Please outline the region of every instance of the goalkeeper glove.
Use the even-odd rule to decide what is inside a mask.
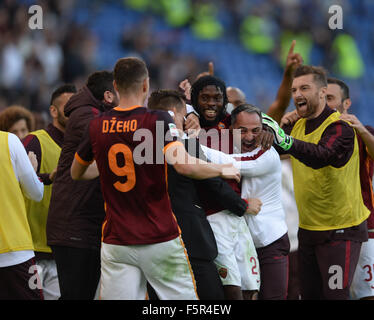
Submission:
[[[262,114],[262,123],[272,130],[272,131],[274,135],[274,142],[285,151],[288,151],[291,147],[293,143],[293,138],[290,136],[285,134],[284,130],[279,126],[277,122],[267,115],[263,113]]]

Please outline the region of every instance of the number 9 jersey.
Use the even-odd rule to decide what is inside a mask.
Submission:
[[[179,236],[180,232],[176,220],[172,211],[167,189],[167,165],[164,158],[165,151],[173,144],[180,143],[177,139],[178,134],[173,130],[175,126],[172,119],[166,111],[152,110],[139,106],[124,109],[117,107],[98,116],[89,123],[87,134],[81,143],[75,156],[76,160],[87,166],[95,160],[99,171],[101,187],[105,203],[106,216],[102,228],[102,241],[107,244],[124,245],[152,244],[171,240]]]

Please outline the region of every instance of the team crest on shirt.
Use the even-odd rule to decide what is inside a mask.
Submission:
[[[224,123],[223,122],[219,122],[217,126],[218,126],[219,129],[225,129],[226,127]]]
[[[227,272],[228,272],[227,268],[223,268],[223,267],[219,269],[219,274],[221,278],[225,279],[227,276]]]
[[[179,132],[175,124],[173,123],[169,123],[168,126],[169,126],[170,134],[171,136],[175,137],[179,137]]]

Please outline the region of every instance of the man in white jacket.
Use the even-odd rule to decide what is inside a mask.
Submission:
[[[280,158],[277,152],[273,147],[266,152],[256,145],[255,138],[262,129],[262,115],[260,109],[248,104],[243,104],[235,109],[232,114],[232,128],[240,130],[240,135],[234,135],[234,143],[238,151],[242,153],[228,155],[202,146],[207,158],[214,163],[233,163],[240,170],[242,177],[242,198],[259,198],[263,206],[257,215],[245,215],[246,221],[251,233],[257,251],[261,273],[261,282],[259,298],[264,300],[273,299],[278,300],[287,298],[288,274],[288,257],[290,246],[287,230],[286,217],[282,205],[282,175]]]

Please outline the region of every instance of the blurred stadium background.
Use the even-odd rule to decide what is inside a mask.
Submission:
[[[374,113],[371,105],[374,99],[374,1],[368,0],[167,0],[50,0],[46,1],[14,0],[0,0],[0,111],[12,104],[24,105],[36,114],[39,128],[48,121],[49,98],[54,88],[63,82],[73,82],[80,88],[89,73],[97,70],[112,69],[117,59],[126,56],[141,56],[147,63],[150,70],[152,89],[163,88],[177,88],[179,82],[187,78],[192,82],[198,73],[207,71],[208,61],[214,61],[215,75],[225,80],[227,85],[241,88],[245,93],[248,101],[266,110],[275,97],[282,77],[285,56],[293,38],[297,40],[295,51],[301,53],[306,64],[321,65],[328,69],[330,75],[343,79],[350,87],[353,104],[350,110],[366,124],[374,126]],[[43,7],[43,30],[31,30],[28,26],[28,9],[33,3]],[[339,4],[343,9],[343,30],[330,30],[328,24],[331,15],[328,11],[332,4]],[[295,109],[291,100],[289,110]]]

